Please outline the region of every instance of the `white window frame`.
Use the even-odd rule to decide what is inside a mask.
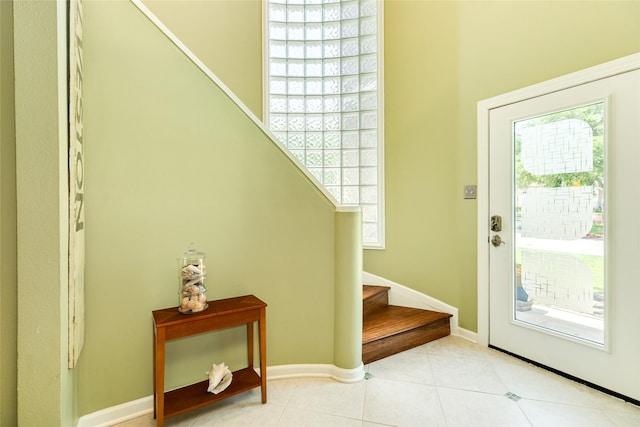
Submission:
[[[363,242],[363,248],[368,249],[385,249],[385,229],[384,160],[384,58],[384,24],[384,1],[376,0],[377,26],[376,30],[377,46],[377,61],[376,65],[377,83],[377,129],[377,228],[378,240],[374,242]],[[269,0],[263,2],[262,14],[263,32],[263,120],[265,127],[269,129],[270,118],[269,109],[269,33]],[[307,168],[288,151],[285,144],[276,141],[290,156],[299,167]],[[311,179],[318,185],[322,185],[319,180]],[[295,3],[305,4],[305,0],[299,0]],[[317,0],[318,4],[326,3],[321,0]],[[323,187],[323,193],[328,193]],[[307,170],[307,175],[312,176]]]

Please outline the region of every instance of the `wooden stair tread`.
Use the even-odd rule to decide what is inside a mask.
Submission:
[[[366,344],[376,340],[395,335],[433,323],[440,323],[446,319],[448,325],[448,320],[452,315],[448,313],[444,313],[414,308],[395,306],[390,305],[379,309],[365,317],[363,324],[363,334],[362,343]]]
[[[446,336],[450,334],[450,322],[451,314],[415,308],[389,305],[389,292],[392,287],[382,286],[363,285],[363,324],[362,347],[362,358],[364,365],[418,346]]]
[[[389,305],[388,294],[390,287],[382,286],[375,286],[363,285],[363,318],[365,319],[371,315],[372,313]]]
[[[381,293],[387,293],[390,288],[391,287],[383,286],[363,285],[363,300],[366,300],[377,295]]]

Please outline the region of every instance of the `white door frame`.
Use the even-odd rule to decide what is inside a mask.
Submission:
[[[478,172],[477,183],[477,254],[477,282],[478,290],[477,299],[478,303],[477,338],[479,344],[487,346],[489,342],[489,216],[489,115],[491,110],[518,102],[552,93],[640,68],[640,53],[629,56],[537,84],[478,102],[477,107],[477,123],[478,137],[477,168]]]

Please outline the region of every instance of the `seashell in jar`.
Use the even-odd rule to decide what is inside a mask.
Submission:
[[[203,311],[206,307],[207,306],[198,300],[194,300],[195,302],[195,304],[192,310],[194,312],[198,312]]]
[[[201,282],[202,280],[201,278],[197,278],[189,281],[184,284],[185,288],[187,286],[194,286]]]
[[[199,277],[203,275],[204,273],[204,266],[202,266],[202,269],[195,265],[187,265],[181,269],[181,274],[179,275],[183,278],[190,278]]]

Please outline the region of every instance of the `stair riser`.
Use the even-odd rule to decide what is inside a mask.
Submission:
[[[374,341],[363,345],[363,363],[367,364],[372,362],[435,340],[450,335],[450,329],[449,318],[434,323],[422,326],[411,330]]]
[[[365,299],[363,302],[363,316],[367,317],[366,316],[376,311],[377,309],[385,307],[388,305],[388,292],[383,292]]]

